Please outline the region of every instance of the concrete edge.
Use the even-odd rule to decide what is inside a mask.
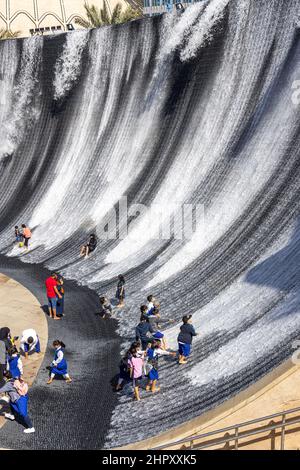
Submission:
[[[255,400],[270,390],[278,384],[297,371],[298,367],[292,363],[291,358],[266,375],[257,382],[235,396],[213,409],[181,425],[164,432],[154,437],[135,443],[113,449],[114,450],[146,450],[167,444],[170,449],[174,445],[176,441],[198,434],[204,433],[206,428],[216,424]],[[274,410],[275,414],[278,410]]]

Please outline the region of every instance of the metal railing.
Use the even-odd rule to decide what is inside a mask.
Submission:
[[[228,444],[227,450],[231,449],[238,450],[241,440],[246,438],[260,435],[271,431],[281,430],[280,437],[280,450],[284,450],[285,446],[285,439],[287,430],[291,425],[300,424],[300,415],[293,418],[289,416],[296,413],[300,414],[300,407],[292,409],[266,416],[213,431],[207,433],[196,435],[153,448],[152,450],[158,450],[169,449],[174,447],[178,448],[180,446],[189,449],[199,450],[211,447],[216,447],[223,444]],[[281,420],[277,422],[271,421],[271,423],[258,428],[244,431],[242,429],[250,426],[279,418],[280,416]],[[222,437],[216,437],[218,434],[230,433]],[[296,430],[291,430],[288,432],[300,432],[300,428]],[[242,444],[245,446],[252,444],[247,442]],[[270,436],[266,436],[263,440],[270,439]],[[211,438],[210,441],[206,439]]]

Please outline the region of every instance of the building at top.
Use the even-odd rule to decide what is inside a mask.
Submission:
[[[30,36],[30,30],[34,30],[40,28],[44,29],[53,27],[53,26],[64,31],[68,29],[67,25],[73,23],[76,17],[86,18],[84,6],[84,0],[0,0],[0,29],[10,30],[11,32],[20,31],[20,36]],[[125,0],[105,0],[109,11],[111,12],[117,3],[121,3],[124,9],[129,3]],[[91,0],[87,3],[96,5],[99,9],[103,7],[103,0]]]
[[[175,9],[179,11],[186,8],[193,3],[197,3],[204,0],[147,0],[143,0],[143,12],[144,16],[153,16],[172,11]]]

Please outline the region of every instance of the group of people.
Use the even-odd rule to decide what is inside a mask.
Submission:
[[[160,314],[160,302],[152,295],[147,296],[147,302],[140,307],[140,320],[135,329],[135,340],[122,358],[119,367],[119,375],[116,390],[119,391],[123,388],[124,384],[132,381],[135,400],[140,400],[140,387],[144,376],[148,380],[145,389],[154,393],[160,390],[157,384],[159,377],[158,369],[159,357],[164,356],[176,357],[177,353],[167,349],[165,336],[160,330],[161,315]],[[192,323],[192,315],[187,315],[182,318],[182,323],[179,334],[177,339],[178,343],[178,364],[186,364],[191,351],[191,346],[193,339],[197,334]],[[107,297],[103,295],[100,298],[100,311],[99,313],[102,318],[111,318],[113,313],[113,308]],[[125,296],[125,279],[123,275],[119,275],[116,296],[119,302],[117,307],[123,307]]]
[[[178,357],[178,364],[186,364],[191,351],[192,338],[197,334],[192,323],[192,315],[183,316],[178,339],[178,353],[167,348],[165,336],[160,330],[161,317],[160,312],[160,304],[153,295],[148,295],[146,303],[140,307],[140,320],[135,329],[135,340],[121,359],[116,390],[120,391],[126,383],[132,383],[133,388],[134,400],[140,401],[140,390],[144,377],[146,381],[145,390],[154,393],[161,389],[158,385],[159,375],[159,358],[163,356]],[[36,432],[27,413],[28,393],[28,386],[23,378],[23,367],[21,355],[27,359],[30,352],[40,353],[41,349],[38,335],[33,329],[23,330],[19,352],[16,346],[17,337],[11,337],[9,328],[1,328],[0,333],[0,393],[8,394],[0,399],[10,403],[10,413],[5,413],[5,417],[12,420],[17,419],[21,420],[25,428],[24,433]],[[64,298],[65,292],[63,276],[53,272],[45,282],[50,317],[59,321],[64,315]],[[53,360],[49,368],[48,386],[52,383],[56,375],[64,377],[66,383],[73,382],[68,372],[68,367],[64,352],[65,344],[59,340],[55,340],[52,345],[55,351]],[[23,223],[21,231],[16,225],[15,230],[16,242],[28,249],[31,232]],[[123,308],[125,304],[125,277],[119,274],[116,292],[117,308]],[[106,295],[101,295],[99,315],[103,318],[111,318],[113,314],[113,308]],[[96,249],[97,243],[96,235],[91,234],[88,243],[81,248],[80,255],[87,257]]]
[[[20,337],[12,337],[9,327],[0,328],[0,394],[6,394],[0,397],[0,402],[2,401],[9,404],[10,408],[10,412],[4,413],[5,418],[9,420],[16,420],[24,426],[24,433],[34,433],[35,429],[33,426],[32,421],[28,414],[28,385],[24,379],[24,372],[22,358],[28,359],[30,353],[40,354],[41,350],[40,340],[36,331],[32,328],[23,331],[20,342],[20,350],[18,351],[16,344]],[[64,378],[66,383],[73,382],[68,373],[68,367],[64,352],[65,346],[63,342],[59,340],[53,341],[54,354],[54,358],[49,368],[49,378],[46,384],[50,385],[53,381],[56,375]]]
[[[17,243],[20,248],[24,247],[25,251],[29,249],[29,242],[32,236],[31,231],[28,226],[25,225],[27,224],[22,224],[20,229],[19,226],[15,226],[15,243]]]
[[[177,352],[168,349],[167,346],[165,336],[158,328],[160,315],[159,310],[159,305],[155,300],[153,296],[148,296],[148,305],[142,305],[140,321],[135,330],[136,335],[135,340],[123,357],[120,363],[120,369],[118,381],[116,388],[117,391],[121,390],[124,384],[132,381],[134,396],[134,400],[140,401],[140,389],[144,376],[147,380],[145,390],[156,394],[161,389],[157,385],[159,378],[159,358],[162,356],[170,356],[176,358]],[[178,364],[186,364],[191,351],[191,346],[193,338],[197,334],[192,323],[192,315],[183,316],[179,334],[177,339],[178,343]]]

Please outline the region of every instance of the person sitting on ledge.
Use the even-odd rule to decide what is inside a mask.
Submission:
[[[102,318],[111,318],[112,314],[112,307],[109,301],[105,296],[101,296],[100,299],[100,307],[99,314],[101,317]]]
[[[85,256],[85,258],[88,258],[91,253],[96,250],[97,244],[96,234],[91,234],[87,243],[87,244],[82,246],[80,252],[80,256]]]

